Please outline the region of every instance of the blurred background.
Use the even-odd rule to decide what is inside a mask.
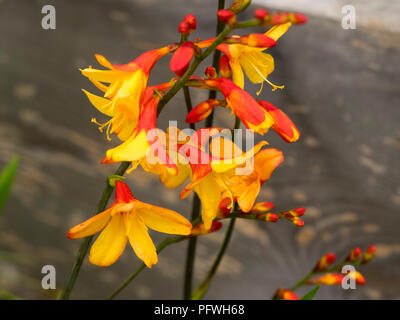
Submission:
[[[238,220],[231,244],[206,298],[215,299],[269,299],[277,287],[290,287],[306,274],[323,254],[334,251],[341,259],[355,246],[377,245],[376,260],[360,269],[367,280],[367,286],[345,291],[340,287],[324,287],[317,294],[318,299],[400,299],[400,179],[400,65],[400,1],[312,0],[257,0],[241,17],[250,18],[255,9],[264,5],[269,9],[294,10],[308,14],[309,22],[303,26],[292,27],[271,52],[276,60],[276,70],[269,78],[273,83],[286,85],[284,90],[273,92],[265,85],[260,97],[282,108],[294,121],[303,136],[298,142],[288,145],[271,131],[264,137],[272,146],[284,150],[285,160],[262,190],[258,200],[274,202],[278,211],[302,206],[307,208],[304,228],[297,228],[284,220],[274,225]],[[103,120],[79,89],[98,92],[78,70],[89,66],[98,67],[93,53],[102,54],[115,64],[128,63],[144,51],[178,41],[177,26],[186,14],[193,13],[197,17],[198,29],[193,36],[206,39],[215,35],[217,0],[78,0],[2,0],[0,7],[0,169],[15,155],[20,156],[20,165],[11,195],[0,220],[0,287],[27,299],[47,299],[55,297],[56,291],[41,289],[42,265],[55,265],[57,272],[57,289],[61,289],[71,269],[81,241],[66,238],[69,228],[93,215],[107,177],[117,166],[99,164],[106,150],[117,143],[117,138],[109,142],[90,121],[92,117]],[[187,242],[168,247],[159,257],[159,263],[151,270],[146,270],[118,297],[128,299],[179,299],[182,295],[182,278]],[[90,265],[86,258],[72,297],[76,299],[104,298],[135,269],[140,260],[128,248],[117,263],[105,269]],[[189,218],[191,197],[183,201],[179,199],[180,188],[171,190],[163,187],[157,177],[138,169],[129,174],[127,180],[137,198],[175,210]],[[203,278],[214,258],[224,234],[224,230],[198,240],[195,278],[196,284]],[[178,120],[178,126],[185,128],[186,109],[181,91],[162,113],[158,125],[165,129],[169,119]],[[357,14],[357,29],[343,30],[341,7],[347,3],[355,6]],[[56,7],[56,30],[43,30],[41,7],[47,3]],[[151,84],[171,79],[167,59],[163,58],[151,74]],[[216,125],[233,126],[234,119],[228,110],[217,109]],[[191,90],[194,105],[206,99],[207,91]],[[255,94],[260,87],[247,83],[250,93]],[[164,236],[153,232],[152,236],[158,244]],[[199,67],[199,75],[211,61]]]

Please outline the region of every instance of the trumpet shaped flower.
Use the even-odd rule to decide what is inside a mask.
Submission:
[[[95,55],[100,65],[110,70],[98,70],[91,67],[81,70],[82,74],[88,78],[97,88],[104,92],[104,97],[95,95],[83,90],[95,108],[104,114],[111,117],[111,120],[103,124],[98,123],[94,118],[92,121],[98,124],[101,132],[105,127],[108,140],[110,133],[116,133],[121,140],[126,140],[132,133],[137,123],[140,114],[149,76],[152,69],[156,62],[163,56],[170,52],[171,47],[162,47],[162,48],[146,52],[141,55],[135,60],[127,64],[121,65],[113,65],[104,57],[100,55]]]
[[[93,264],[104,267],[111,265],[118,260],[125,248],[128,240],[137,256],[150,268],[157,263],[158,259],[155,247],[148,233],[148,228],[164,233],[182,235],[190,235],[192,227],[190,222],[185,218],[174,211],[142,202],[134,198],[128,186],[123,181],[116,181],[116,195],[115,200],[111,207],[78,225],[70,229],[67,236],[72,239],[84,238],[95,234],[102,231],[92,246],[90,252],[89,261]]]

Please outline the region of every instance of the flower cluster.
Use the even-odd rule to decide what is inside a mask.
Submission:
[[[294,25],[306,22],[305,16],[292,13],[281,13],[271,14],[264,10],[255,10],[255,19],[239,23],[236,14],[238,10],[234,5],[231,9],[218,11],[217,16],[225,25],[225,31],[215,38],[190,41],[190,36],[197,28],[196,17],[190,14],[178,25],[181,41],[144,53],[129,63],[120,65],[113,64],[101,55],[95,55],[98,63],[106,69],[87,68],[80,71],[103,93],[99,96],[83,90],[94,107],[110,119],[103,124],[92,118],[101,131],[105,130],[108,140],[114,133],[121,142],[118,146],[107,150],[101,163],[108,164],[123,162],[131,162],[130,172],[141,166],[144,170],[159,176],[160,181],[168,188],[176,188],[186,183],[180,193],[182,199],[194,191],[200,199],[202,223],[193,225],[181,215],[171,210],[144,203],[134,198],[127,184],[117,179],[115,200],[111,207],[71,229],[68,233],[69,238],[82,238],[101,232],[92,246],[89,259],[91,263],[100,266],[109,266],[117,260],[123,251],[128,240],[137,256],[149,267],[157,263],[156,249],[148,233],[148,228],[165,233],[190,237],[207,234],[218,230],[223,226],[218,220],[237,215],[251,217],[275,223],[280,218],[288,220],[297,226],[305,224],[300,218],[306,209],[301,208],[275,213],[266,213],[274,206],[269,202],[256,203],[261,187],[271,176],[284,159],[282,152],[274,148],[266,148],[267,142],[263,141],[245,150],[226,134],[229,129],[210,127],[190,132],[171,126],[165,131],[157,127],[158,115],[168,100],[183,86],[221,92],[222,99],[209,99],[196,105],[187,115],[186,123],[194,124],[209,117],[215,107],[229,108],[251,133],[266,134],[271,128],[288,143],[298,141],[300,132],[284,111],[268,102],[256,99],[244,89],[246,75],[249,81],[260,84],[262,89],[264,81],[272,86],[272,90],[283,89],[284,85],[275,85],[268,79],[275,67],[273,57],[265,51],[276,45],[278,40]],[[157,62],[168,54],[172,54],[169,65],[174,76],[169,82],[148,86],[148,79]],[[222,53],[217,66],[208,66],[203,77],[193,75],[194,70],[205,57],[215,49]],[[258,26],[268,29],[263,33],[252,33],[240,36],[229,34],[230,30]]]

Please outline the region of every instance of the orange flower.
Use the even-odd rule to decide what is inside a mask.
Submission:
[[[91,67],[81,70],[82,74],[87,77],[97,87],[104,92],[104,98],[92,94],[83,89],[90,101],[99,111],[113,118],[104,124],[99,124],[94,118],[92,121],[98,124],[101,131],[106,127],[107,137],[109,140],[109,133],[116,133],[121,140],[126,140],[131,134],[137,123],[139,116],[149,75],[156,62],[163,56],[170,52],[169,46],[146,52],[130,63],[122,65],[112,65],[105,57],[95,54],[96,58],[100,64],[111,70],[96,70]],[[104,85],[103,83],[109,83],[109,86]]]
[[[281,289],[281,288],[277,290],[274,296],[274,299],[279,300],[300,300],[299,298],[294,292],[287,289]]]
[[[149,268],[158,262],[156,249],[148,233],[148,228],[161,232],[170,234],[189,235],[192,227],[190,222],[185,218],[174,211],[142,202],[134,198],[128,186],[123,181],[116,181],[116,193],[115,200],[111,207],[71,229],[67,234],[68,238],[75,239],[87,237],[95,234],[102,230],[99,236],[93,244],[90,252],[89,261],[93,264],[104,267],[112,264],[117,261],[124,250],[128,239],[136,254]]]

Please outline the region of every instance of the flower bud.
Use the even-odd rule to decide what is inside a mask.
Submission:
[[[270,15],[269,11],[268,11],[264,9],[259,9],[255,10],[254,14],[255,18],[260,20],[263,21],[267,20],[270,16]]]
[[[274,207],[274,203],[270,202],[261,202],[254,204],[251,210],[253,212],[259,212],[261,213],[269,211]]]
[[[226,55],[222,55],[219,62],[219,70],[221,77],[229,79],[231,77],[232,73],[231,67],[230,66],[228,57]]]
[[[181,77],[186,71],[195,52],[195,48],[193,43],[188,41],[182,44],[174,53],[170,61],[170,68],[177,76]]]
[[[212,66],[208,66],[205,71],[205,76],[206,74],[207,78],[212,79],[217,78],[217,73],[214,67]]]
[[[276,292],[273,299],[278,300],[300,300],[298,296],[293,292],[287,289],[278,288]]]
[[[240,43],[246,45],[253,47],[268,48],[272,47],[276,45],[276,41],[270,37],[264,34],[260,34],[254,33],[252,34],[248,34],[250,35],[240,37]]]
[[[189,14],[184,18],[183,22],[186,22],[188,25],[190,30],[189,31],[191,32],[196,30],[197,26],[197,22],[195,16],[193,14]]]
[[[359,260],[362,254],[362,252],[361,248],[357,247],[356,247],[352,249],[350,253],[346,259],[346,261],[351,262],[355,262]]]
[[[341,284],[344,277],[344,275],[339,273],[327,273],[327,274],[310,279],[306,282],[309,284],[313,284],[330,285],[339,285]]]
[[[186,119],[186,123],[195,123],[203,120],[208,117],[211,113],[213,109],[217,106],[221,105],[226,101],[214,99],[210,99],[206,101],[199,104],[189,112]]]
[[[279,220],[279,216],[277,214],[271,213],[267,213],[265,216],[265,220],[269,222],[275,223]]]
[[[363,258],[361,263],[363,264],[367,263],[372,260],[374,256],[376,251],[376,247],[373,245],[371,245],[365,250]]]
[[[232,26],[236,24],[236,16],[232,11],[224,9],[220,10],[217,13],[218,18],[225,24]]]
[[[274,13],[271,18],[271,22],[269,22],[273,25],[278,25],[286,23],[290,21],[290,18],[288,13]]]
[[[234,0],[230,7],[229,6],[229,10],[237,14],[241,12],[247,8],[250,5],[251,1],[252,0]]]
[[[217,218],[224,218],[228,216],[230,214],[232,205],[231,206],[231,201],[230,197],[224,197],[220,202],[218,208],[219,210],[217,214]]]
[[[331,253],[327,253],[329,254],[324,255],[317,263],[313,270],[314,272],[318,272],[323,271],[330,267],[334,262],[336,258],[335,254]]]
[[[181,34],[186,34],[190,33],[190,27],[188,23],[184,21],[183,21],[179,24],[178,28],[178,32]]]
[[[201,223],[194,227],[191,232],[191,236],[196,236],[209,234],[217,231],[221,229],[222,227],[222,223],[219,221],[213,221],[211,226],[210,229],[207,230],[204,225],[204,223]]]
[[[294,216],[298,217],[303,216],[306,210],[305,208],[300,207],[298,208],[297,208],[290,210],[290,213]]]
[[[305,15],[298,13],[291,13],[289,17],[290,21],[294,24],[302,24],[306,23],[308,19],[307,18]]]

